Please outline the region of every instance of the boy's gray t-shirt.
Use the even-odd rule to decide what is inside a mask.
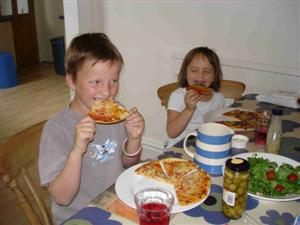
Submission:
[[[113,184],[124,169],[121,162],[122,146],[123,142],[126,138],[124,122],[110,125],[96,125],[96,132],[93,140],[89,145],[86,153],[83,158],[81,179],[79,192],[69,206],[64,206],[58,205],[52,198],[52,211],[55,224],[59,224],[79,210],[88,204],[91,200],[104,191]],[[41,182],[42,186],[47,186],[62,170],[74,143],[75,126],[83,117],[81,114],[73,112],[69,108],[65,108],[54,117],[48,120],[43,129],[40,143],[39,170]]]

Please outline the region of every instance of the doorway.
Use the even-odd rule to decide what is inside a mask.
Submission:
[[[39,63],[39,59],[37,37],[36,26],[35,21],[34,4],[33,0],[27,0],[23,1],[12,0],[12,13],[13,11],[12,27],[14,36],[15,50],[17,64],[19,69],[20,68],[30,65]],[[23,6],[19,6],[22,1],[25,4]]]
[[[45,0],[12,0],[13,15],[12,26],[14,33],[14,38],[16,58],[18,69],[41,62],[53,62],[52,49],[50,39],[60,36],[64,36],[65,32],[63,9],[63,0],[57,0],[53,1]],[[28,10],[23,10],[18,12],[18,2],[22,2],[28,5]]]

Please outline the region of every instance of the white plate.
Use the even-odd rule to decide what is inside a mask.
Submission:
[[[240,110],[242,111],[255,112],[252,110],[240,108],[235,108],[231,107],[229,108],[224,108],[218,109],[211,111],[207,112],[203,117],[204,122],[209,122],[226,121],[240,121],[237,119],[228,117],[223,115],[224,113],[235,110]],[[235,131],[244,131],[244,129],[230,128],[233,129]],[[251,131],[255,129],[253,129],[248,129],[245,131]]]
[[[252,157],[255,153],[257,156],[257,157],[261,157],[265,159],[267,159],[272,162],[276,162],[279,166],[280,165],[284,163],[287,163],[295,167],[300,165],[300,163],[296,161],[286,157],[279,155],[269,153],[265,153],[253,152],[251,153],[244,153],[235,155],[234,157],[237,157],[242,158],[247,160],[248,157]],[[248,192],[249,195],[260,199],[275,201],[288,201],[300,199],[300,195],[295,195],[297,194],[291,195],[282,196],[272,197],[261,195],[255,194]]]
[[[185,211],[193,208],[199,205],[206,199],[208,195],[200,201],[196,203],[185,206],[179,205],[173,185],[162,182],[157,181],[152,179],[141,176],[135,173],[135,169],[141,166],[143,163],[129,168],[122,173],[118,178],[115,185],[115,189],[118,196],[124,203],[133,208],[137,208],[134,201],[134,193],[144,188],[153,187],[158,187],[163,188],[169,191],[173,194],[175,198],[174,205],[172,209],[171,213],[176,213]]]

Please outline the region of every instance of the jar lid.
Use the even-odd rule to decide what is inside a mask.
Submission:
[[[234,157],[227,159],[226,163],[226,167],[230,169],[230,170],[237,171],[245,171],[249,170],[250,165],[248,161],[242,158]]]
[[[281,116],[283,114],[283,110],[282,109],[274,108],[272,110],[272,114],[275,115]]]

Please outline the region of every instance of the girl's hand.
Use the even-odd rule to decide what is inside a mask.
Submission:
[[[77,123],[77,124],[75,128],[75,142],[73,147],[73,151],[81,156],[83,156],[87,150],[87,147],[89,143],[93,140],[96,130],[95,121],[89,117],[86,117]]]
[[[185,100],[186,108],[192,111],[196,110],[196,106],[199,101],[206,102],[211,100],[213,95],[201,95],[197,93],[197,92],[193,90],[188,90],[185,96]]]
[[[211,100],[213,96],[213,94],[210,94],[206,95],[200,95],[201,97],[200,101],[206,102]]]
[[[196,91],[192,90],[189,90],[185,95],[184,101],[185,101],[186,108],[191,111],[195,111],[196,109],[197,104],[201,99],[201,95],[199,95]]]
[[[127,134],[127,138],[130,139],[141,139],[142,134],[143,134],[145,123],[144,124],[144,119],[141,114],[137,111],[137,108],[133,107],[135,108],[130,109],[130,114],[126,119],[125,123],[125,127]]]

